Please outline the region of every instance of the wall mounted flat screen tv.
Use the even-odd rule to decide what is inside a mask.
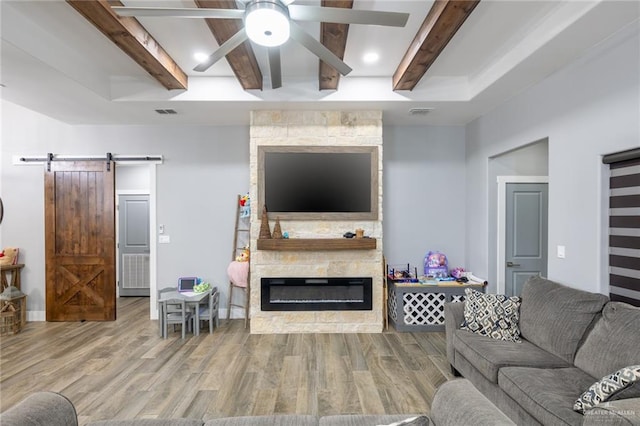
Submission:
[[[378,162],[377,147],[283,146],[263,146],[258,148],[259,174],[258,196],[259,206],[266,206],[270,217],[293,220],[378,220]]]

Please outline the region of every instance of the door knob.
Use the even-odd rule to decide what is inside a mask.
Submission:
[[[515,267],[520,266],[520,264],[516,264],[510,261],[509,260],[506,264],[507,267]]]

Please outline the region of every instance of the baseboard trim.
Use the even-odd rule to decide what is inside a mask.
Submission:
[[[44,321],[46,320],[46,311],[31,311],[27,310],[26,320],[29,322],[33,322]]]

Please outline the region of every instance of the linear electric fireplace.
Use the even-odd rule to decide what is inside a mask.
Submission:
[[[368,277],[354,278],[261,278],[261,307],[263,311],[287,311],[372,310],[372,278]]]

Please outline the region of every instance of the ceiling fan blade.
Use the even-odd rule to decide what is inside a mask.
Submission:
[[[194,71],[202,72],[206,71],[210,67],[248,39],[244,27],[235,34],[225,42],[205,61],[201,63],[194,68]]]
[[[372,25],[404,27],[409,17],[409,13],[387,12],[379,11],[357,10],[345,8],[340,8],[300,5],[290,5],[288,8],[291,19],[303,21],[317,21],[331,23]]]
[[[282,87],[281,59],[280,58],[280,47],[269,47],[268,50],[268,59],[270,71],[271,81],[271,85],[272,89],[276,89]]]
[[[313,53],[323,61],[336,69],[341,75],[346,75],[353,70],[323,45],[315,39],[294,22],[290,21],[290,37],[301,44],[306,48]]]
[[[120,16],[147,17],[161,17],[184,18],[210,18],[233,19],[242,19],[244,16],[244,10],[236,9],[195,8],[172,8],[150,7],[138,7],[112,6],[111,8]]]

